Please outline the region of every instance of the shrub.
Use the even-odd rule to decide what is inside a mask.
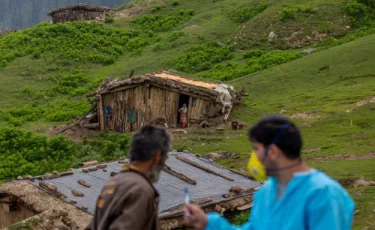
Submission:
[[[264,53],[265,55],[265,51],[264,51],[257,49],[255,50],[251,50],[246,52],[243,56],[244,59],[252,58],[255,57],[259,57],[263,55]]]
[[[258,4],[254,6],[244,7],[232,10],[229,13],[229,18],[236,22],[241,23],[243,23],[249,20],[265,10],[267,7],[267,5],[263,3],[262,4]]]
[[[105,19],[105,23],[113,23],[114,22],[114,18],[112,17],[106,17]]]
[[[288,62],[289,62],[296,59],[301,57],[302,56],[298,53],[293,53],[281,51],[274,51],[267,53],[257,58],[251,58],[247,60],[247,64],[251,67],[254,67],[264,69],[268,68]]]
[[[176,13],[164,14],[154,14],[156,15],[147,14],[133,20],[132,23],[133,23],[139,26],[142,30],[146,31],[161,32],[165,32],[190,19],[190,17],[195,13],[191,10],[188,11],[181,9]]]
[[[370,22],[371,18],[371,10],[365,5],[361,3],[355,2],[353,2],[346,5],[345,11],[348,15],[350,20],[351,26],[355,27],[359,27],[364,25],[368,25]]]
[[[76,143],[63,136],[55,136],[49,139],[45,136],[39,135],[13,128],[5,127],[7,128],[0,128],[0,160],[0,180],[9,179],[13,179],[18,176],[31,175],[42,175],[46,172],[57,171],[66,171],[66,169],[73,167],[77,167],[79,162],[92,160],[105,161],[109,161],[117,159],[126,155],[128,150],[131,136],[120,134],[106,134],[101,138],[97,140],[85,141],[81,144]]]
[[[250,213],[248,211],[246,212],[242,212],[234,217],[233,224],[238,225],[236,226],[240,226],[244,224],[249,221],[248,220],[250,215]]]
[[[45,119],[48,121],[58,122],[63,121],[69,121],[75,119],[79,116],[81,116],[85,114],[91,108],[91,104],[90,104],[85,100],[81,99],[83,100],[77,101],[63,101],[52,104],[49,105],[45,112]]]
[[[140,34],[139,32],[108,28],[102,24],[81,22],[74,22],[70,23],[58,24],[41,23],[34,27],[17,32],[4,35],[0,40],[0,66],[4,66],[18,57],[30,55],[34,58],[38,58],[45,57],[48,63],[68,66],[73,65],[75,66],[90,62],[102,64],[112,64],[125,50],[125,46],[131,39],[142,36],[146,38],[152,35],[148,33]]]
[[[285,21],[290,20],[294,20],[296,18],[294,10],[290,9],[283,9],[281,13],[280,14],[280,20],[284,22]]]
[[[214,64],[222,61],[232,59],[232,52],[234,48],[233,46],[224,47],[220,45],[216,42],[211,42],[207,44],[194,46],[189,49],[186,53],[181,56],[166,63],[168,65],[172,66],[178,70],[184,72],[195,73],[201,71],[210,69]]]
[[[247,65],[231,64],[233,63],[224,64],[220,64],[211,69],[207,72],[201,75],[202,77],[207,78],[221,80],[230,80],[248,75],[249,74],[259,71],[281,64],[294,60],[302,56],[297,53],[293,53],[282,51],[274,51],[269,53],[259,50],[254,50],[244,54],[248,57],[247,61]]]
[[[374,9],[375,7],[375,0],[358,0],[358,4],[359,3],[363,4],[369,7]]]
[[[178,6],[179,4],[179,0],[173,0],[172,3],[173,6]]]

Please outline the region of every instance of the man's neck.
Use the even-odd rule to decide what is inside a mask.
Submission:
[[[135,166],[139,172],[143,174],[143,175],[147,177],[147,174],[148,176],[150,166],[147,163],[134,161],[135,162],[131,162],[131,165]]]
[[[290,169],[278,172],[279,173],[275,176],[278,180],[280,184],[286,186],[290,181],[293,177],[295,173],[301,172],[305,172],[310,170],[310,168],[304,164],[302,163],[298,165],[297,166]]]

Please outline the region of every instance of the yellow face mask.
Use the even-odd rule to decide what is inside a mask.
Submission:
[[[262,162],[259,159],[254,151],[251,154],[250,159],[247,166],[250,173],[255,179],[261,182],[263,182],[267,179],[267,175],[266,168]]]

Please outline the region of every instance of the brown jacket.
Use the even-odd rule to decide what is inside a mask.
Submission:
[[[158,215],[158,209],[159,195],[153,186],[145,176],[130,168],[126,168],[125,171],[117,175],[105,185],[97,201],[95,214],[93,219],[86,229],[89,230],[143,230],[159,230]]]

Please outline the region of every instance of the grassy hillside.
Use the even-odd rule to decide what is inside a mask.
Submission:
[[[89,136],[81,144],[73,143],[63,138],[49,139],[45,135],[51,127],[68,122],[85,113],[92,105],[85,99],[71,99],[95,89],[107,77],[127,77],[132,69],[139,75],[169,68],[189,77],[233,84],[237,88],[245,88],[249,95],[245,98],[243,106],[234,111],[233,118],[241,120],[249,127],[254,121],[267,114],[282,114],[289,117],[301,127],[305,141],[304,146],[306,162],[338,179],[352,180],[362,178],[375,180],[373,154],[368,154],[375,151],[374,110],[375,83],[374,76],[375,47],[374,9],[370,1],[331,0],[327,1],[315,0],[252,1],[238,0],[138,0],[119,8],[113,22],[101,23],[86,23],[80,22],[52,25],[43,23],[33,28],[0,37],[0,130],[0,148],[7,150],[0,153],[0,180],[13,178],[22,174],[34,174],[76,166],[81,161],[96,159],[106,161],[117,158],[126,152],[129,138],[121,135],[109,135],[103,132],[98,136]],[[244,168],[250,148],[245,131],[233,131],[227,130],[223,133],[205,129],[188,131],[197,135],[177,136],[174,142],[174,148],[204,154],[211,152],[224,151],[239,153],[239,158],[222,160],[221,164],[236,168]],[[373,187],[349,188],[356,201],[360,211],[355,220],[355,229],[375,228],[374,217]],[[305,56],[299,54],[302,49],[316,47],[316,53]],[[23,167],[10,162],[23,162]],[[60,146],[70,147],[59,151]]]

